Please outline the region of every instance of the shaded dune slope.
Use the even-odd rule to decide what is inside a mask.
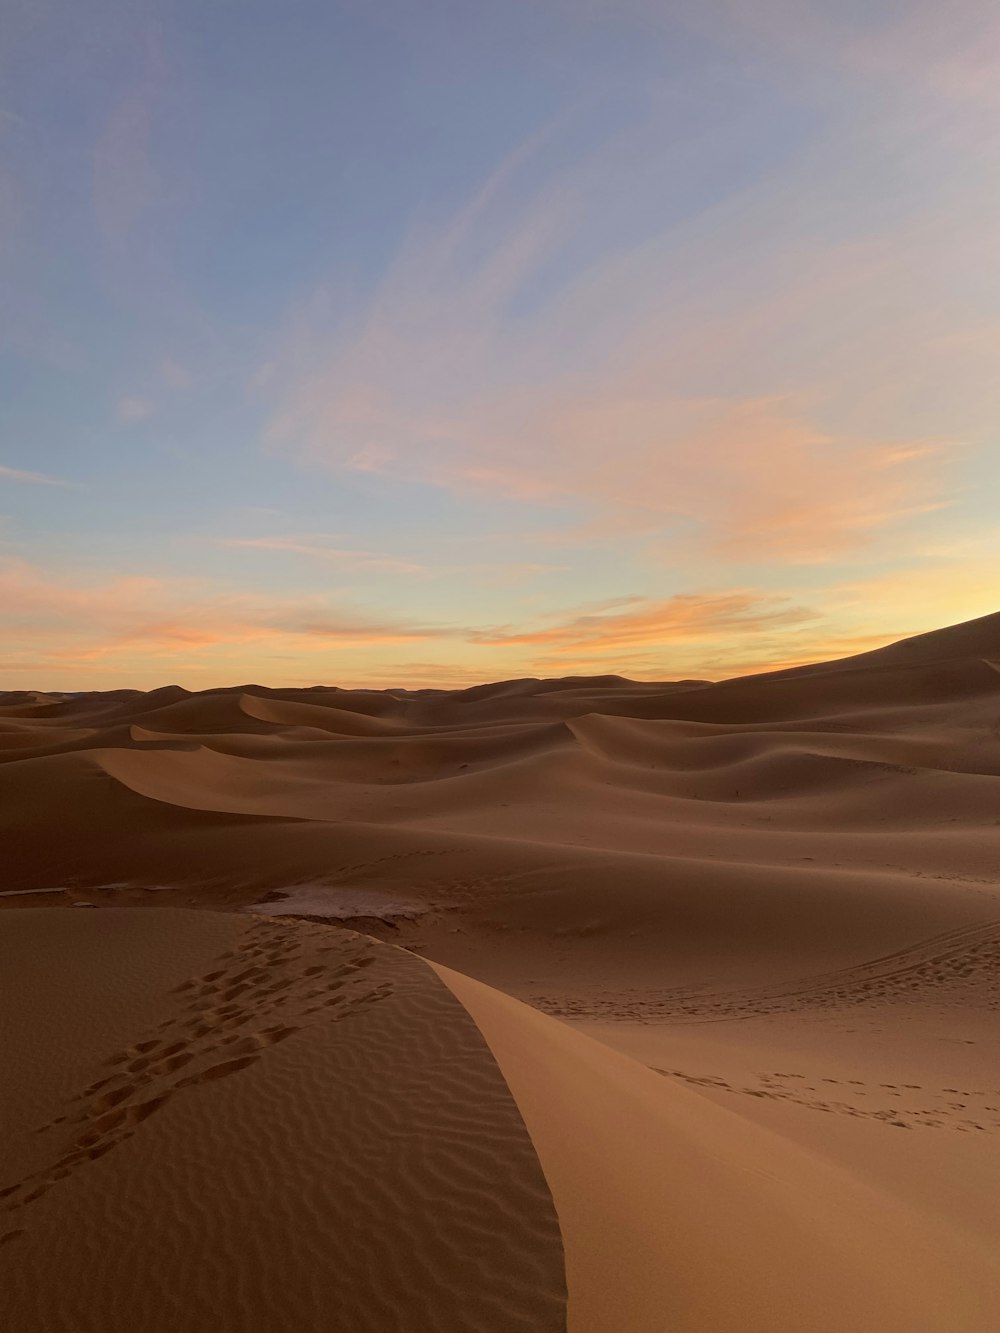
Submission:
[[[602,947],[609,985],[619,973],[638,985],[663,985],[707,948],[736,979],[763,968],[830,969],[952,930],[1000,918],[995,879],[1000,857],[1000,671],[1000,616],[992,616],[839,662],[722,682],[635,683],[615,676],[504,682],[457,691],[270,690],[252,684],[193,694],[179,687],[66,696],[28,692],[0,695],[0,892],[66,889],[43,900],[133,901],[155,887],[171,902],[237,906],[302,885],[408,897],[420,923],[382,931],[465,971],[525,988],[546,969],[557,974]],[[490,949],[481,969],[475,951],[484,938]],[[741,951],[740,938],[753,928],[753,946]]]
[[[470,1016],[421,960],[333,928],[200,913],[119,909],[105,913],[7,913],[0,929],[5,956],[4,1005],[20,1019],[6,1054],[23,1073],[5,1108],[0,1254],[6,1316],[21,1333],[104,1333],[112,1327],[195,1332],[220,1328],[266,1333],[292,1328],[504,1333],[565,1328],[564,1261],[554,1205],[516,1103]]]
[[[480,983],[437,966],[438,972],[470,1011],[503,1069],[540,1157],[559,1213],[566,1259],[570,1333],[689,1331],[693,1333],[794,1333],[841,1333],[845,1330],[967,1330],[991,1327],[1000,1313],[1000,1272],[992,1244],[902,1206],[855,1171],[843,1171],[669,1080]]]
[[[240,1333],[337,1328],[384,1333],[657,1332],[663,1330],[843,1333],[980,1333],[1000,1316],[992,1257],[932,1219],[908,1215],[880,1191],[495,990],[371,939],[323,925],[202,912],[119,909],[90,913],[25,911],[0,918],[3,1004],[19,1020],[6,1036],[5,1067],[19,1070],[0,1113],[0,1271],[7,1317],[20,1333],[104,1333],[110,1326],[203,1333],[221,1326]]]

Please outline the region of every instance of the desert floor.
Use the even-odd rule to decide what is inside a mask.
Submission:
[[[0,1280],[15,1333],[326,1330],[823,1333],[989,1333],[1000,1326],[1000,615],[839,662],[720,683],[639,684],[615,677],[507,682],[460,691],[224,690],[0,695],[0,953],[4,1086],[0,1101]]]

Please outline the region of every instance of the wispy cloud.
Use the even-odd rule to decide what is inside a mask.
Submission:
[[[864,198],[880,176],[879,156],[851,127],[823,146],[817,162],[806,158],[638,244],[610,246],[595,261],[554,281],[550,269],[554,237],[575,241],[601,214],[607,158],[601,153],[515,204],[505,193],[511,181],[504,175],[458,218],[409,240],[375,292],[358,336],[337,339],[316,371],[290,381],[268,431],[269,445],[308,463],[571,511],[604,530],[677,537],[703,557],[784,564],[832,561],[855,553],[956,498],[968,448],[982,443],[1000,402],[995,388],[961,351],[969,328],[983,324],[978,309],[943,297],[989,262],[980,227],[953,250],[939,201],[917,202],[898,216],[873,214],[863,235],[841,236],[831,222],[838,189]],[[927,291],[915,295],[913,272],[927,273]],[[911,151],[909,127],[898,130],[901,150]]]
[[[626,610],[601,610],[585,612],[557,622],[526,629],[504,626],[471,634],[471,641],[493,647],[542,647],[559,656],[601,655],[613,658],[638,646],[701,643],[724,637],[744,636],[794,625],[816,619],[815,613],[788,603],[788,599],[749,592],[726,592],[678,595],[662,601],[642,601]]]
[[[853,79],[856,90],[870,84],[883,95],[887,84],[895,91],[916,95],[929,91],[962,102],[995,103],[999,95],[996,74],[1000,59],[1000,19],[992,0],[961,0],[944,7],[932,0],[907,0],[906,5],[832,5],[823,0],[756,0],[751,6],[738,0],[679,0],[667,7],[654,0],[595,0],[596,5],[625,19],[662,30],[679,21],[710,37],[714,42],[765,57],[787,79],[829,98],[831,87],[842,88],[844,78]]]
[[[4,574],[4,612],[27,654],[131,672],[135,662],[309,662],[377,679],[434,668],[442,680],[586,670],[713,675],[829,655],[831,646],[905,633],[987,608],[992,552],[969,540],[996,487],[1000,336],[995,274],[1000,212],[995,173],[1000,17],[991,0],[834,5],[821,0],[546,0],[467,25],[390,0],[371,21],[393,24],[392,49],[362,40],[357,57],[388,71],[402,52],[425,98],[390,73],[381,115],[364,117],[365,77],[343,84],[296,54],[304,33],[285,31],[276,60],[256,60],[269,29],[247,31],[246,60],[225,61],[224,21],[199,31],[192,65],[188,17],[115,16],[113,39],[58,7],[27,25],[44,84],[22,89],[30,115],[10,128],[13,174],[0,182],[0,207],[14,242],[0,254],[16,298],[6,337],[18,357],[47,358],[43,375],[19,375],[10,419],[40,450],[14,457],[40,471],[0,466],[0,482],[58,488],[70,447],[97,451],[114,488],[89,488],[57,542],[15,520],[19,551],[66,563]],[[219,578],[120,579],[87,570],[101,555],[131,569],[138,523],[148,560],[225,571]],[[199,551],[191,554],[189,497],[174,483],[179,448],[199,493]],[[318,6],[316,29],[351,44],[361,29]],[[413,160],[391,171],[407,106],[415,107]],[[241,460],[256,414],[267,457]],[[51,254],[87,282],[48,281]],[[279,96],[293,66],[303,77],[292,100]],[[331,190],[348,178],[352,188],[331,214]],[[57,490],[15,496],[57,503]]]
[[[576,399],[535,404],[518,429],[488,445],[491,464],[456,462],[438,473],[456,487],[491,487],[515,498],[553,504],[584,501],[599,516],[588,526],[592,535],[665,534],[676,555],[685,550],[731,561],[812,563],[851,553],[890,525],[944,506],[942,477],[955,451],[939,441],[862,441],[825,432],[800,414],[796,400],[688,401],[656,394],[655,386],[634,382],[609,386]]]
[[[967,102],[994,108],[1000,103],[1000,15],[991,0],[965,0],[960,4],[943,7],[931,0],[910,0],[897,21],[869,31],[854,32],[844,44],[845,63],[862,74],[882,81],[888,77],[912,86],[914,82],[931,92],[961,102]]]
[[[211,581],[143,576],[109,578],[43,567],[12,558],[0,560],[0,594],[6,633],[3,681],[29,686],[50,668],[75,689],[94,672],[127,683],[160,681],[180,668],[189,680],[215,669],[217,682],[236,672],[271,675],[289,662],[301,677],[312,661],[312,678],[364,684],[457,685],[511,676],[616,673],[641,679],[718,678],[832,659],[996,609],[995,560],[982,555],[974,564],[959,555],[927,563],[916,579],[911,569],[811,589],[806,597],[791,591],[709,590],[659,599],[628,596],[489,626],[438,622],[417,609],[408,617],[375,612],[318,595],[248,594]],[[419,643],[440,658],[415,662],[404,651]]]
[[[13,468],[0,464],[0,481],[9,481],[37,485],[67,488],[78,488],[82,483],[45,474]]]
[[[302,534],[297,536],[264,536],[248,538],[218,538],[216,544],[225,548],[288,554],[329,563],[350,570],[424,577],[467,576],[493,581],[515,582],[536,575],[564,572],[567,565],[550,562],[509,561],[421,562],[386,553],[355,548],[338,544],[339,538],[323,534]]]
[[[307,536],[299,537],[275,537],[231,538],[219,539],[218,545],[233,549],[242,549],[291,554],[326,561],[350,569],[367,569],[399,574],[421,574],[427,572],[427,566],[419,563],[403,560],[387,554],[334,545],[327,539],[311,539]]]

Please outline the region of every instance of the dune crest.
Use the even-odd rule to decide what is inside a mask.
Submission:
[[[7,1145],[0,1208],[0,1261],[8,1316],[19,1330],[211,1329],[225,1310],[231,1327],[254,1329],[559,1330],[575,1333],[651,1333],[664,1328],[883,1333],[983,1329],[999,1314],[984,1258],[936,1223],[909,1215],[877,1190],[494,989],[369,938],[322,925],[170,909],[118,909],[89,914],[28,911],[2,917],[5,1006],[43,991],[39,1009],[21,1015],[13,1057],[25,1071],[2,1131]],[[60,1061],[23,1059],[31,1049],[50,1051],[54,1035],[63,1044]],[[63,1280],[44,1280],[54,1264]]]
[[[7,1320],[22,1333],[104,1333],[113,1326],[149,1330],[302,1329],[555,1330],[565,1328],[564,1266],[556,1212],[515,1102],[470,1016],[420,959],[341,930],[231,915],[115,909],[91,914],[6,913],[0,941],[13,966],[5,970],[5,1006],[43,986],[48,992],[41,1013],[20,1013],[17,1054],[65,1042],[60,1065],[27,1063],[16,1114],[6,1123],[0,1219],[0,1264]],[[95,979],[94,966],[108,964],[113,986]],[[52,985],[45,954],[62,979]]]
[[[954,1333],[1000,1328],[1000,814],[1000,615],[837,662],[721,682],[634,683],[617,676],[500,682],[458,691],[283,690],[249,684],[220,689],[0,694],[0,984],[8,1084],[0,1104],[0,1274],[17,1333],[103,1333],[117,1323],[158,1333],[216,1333],[224,1309],[234,1333],[339,1328],[406,1333],[666,1333]]]

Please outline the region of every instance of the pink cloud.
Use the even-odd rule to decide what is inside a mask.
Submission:
[[[860,548],[894,525],[943,506],[943,477],[957,450],[944,441],[917,439],[860,439],[820,429],[792,396],[737,400],[685,400],[659,388],[654,377],[634,376],[565,391],[482,399],[446,429],[415,416],[389,431],[397,451],[384,450],[379,469],[460,492],[498,494],[522,503],[589,509],[595,515],[590,529],[609,535],[683,530],[687,545],[723,559],[807,563],[829,560]],[[341,419],[335,397],[322,408],[322,437],[351,441],[351,430],[375,437],[392,415],[377,409],[368,421]],[[333,463],[354,468],[357,455],[347,442],[344,452],[319,451]]]
[[[985,263],[980,237],[941,258],[941,221],[930,210],[881,233],[839,242],[827,237],[825,216],[796,217],[802,195],[819,212],[832,182],[783,180],[632,249],[609,250],[594,267],[567,281],[527,318],[512,319],[509,309],[549,254],[551,218],[565,223],[565,200],[585,193],[608,163],[601,157],[576,179],[560,180],[518,211],[507,230],[498,226],[497,186],[458,222],[409,242],[380,285],[357,338],[335,344],[304,378],[291,373],[267,443],[310,464],[381,475],[585,515],[577,533],[657,534],[700,558],[780,563],[821,563],[854,555],[953,499],[965,441],[977,442],[995,414],[995,393],[962,353],[963,317],[934,303],[934,283],[948,288],[951,267]],[[927,298],[914,295],[914,270],[930,274]],[[932,382],[938,401],[925,401]]]
[[[150,417],[154,410],[154,406],[149,400],[136,396],[127,396],[119,399],[116,408],[117,420],[123,424],[136,424]]]
[[[192,376],[186,369],[170,358],[160,361],[159,370],[160,377],[169,388],[180,391],[188,389],[192,383]]]

